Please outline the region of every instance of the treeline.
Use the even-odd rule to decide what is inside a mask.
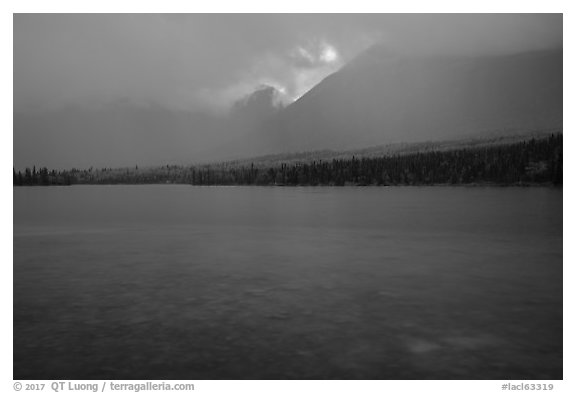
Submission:
[[[106,168],[55,172],[43,168],[39,171],[27,169],[24,174],[14,172],[14,185],[114,184],[151,184],[168,183],[202,185],[267,185],[306,186],[329,185],[333,186],[354,185],[385,185],[484,184],[518,185],[525,184],[562,184],[562,134],[554,134],[544,138],[534,139],[512,144],[459,149],[446,151],[435,151],[378,157],[323,160],[287,164],[283,163],[262,165],[238,165],[230,163],[196,166],[166,166],[148,169],[129,168],[121,169]]]
[[[35,165],[32,170],[30,168],[26,168],[24,173],[19,172],[17,173],[13,168],[13,186],[31,186],[68,185],[73,184],[73,178],[69,171],[58,172],[54,170],[49,171],[46,167],[41,168],[37,171]]]

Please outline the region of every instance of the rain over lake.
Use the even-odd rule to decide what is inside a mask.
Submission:
[[[209,187],[180,185],[136,185],[126,186],[14,187],[14,379],[556,379],[562,379],[562,189],[538,187]]]

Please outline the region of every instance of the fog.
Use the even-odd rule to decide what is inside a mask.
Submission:
[[[152,165],[224,158],[242,154],[243,149],[234,150],[253,130],[254,119],[237,126],[227,118],[235,103],[263,86],[275,87],[277,106],[290,105],[314,86],[375,43],[403,53],[423,55],[475,55],[502,54],[562,47],[562,16],[558,14],[409,14],[312,14],[308,15],[272,14],[180,14],[176,15],[132,14],[15,14],[14,22],[14,163],[17,168],[39,164],[57,168],[94,166]]]

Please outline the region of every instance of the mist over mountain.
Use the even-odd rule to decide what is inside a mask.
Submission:
[[[197,155],[198,160],[212,161],[236,159],[259,155],[267,152],[269,148],[275,149],[273,146],[267,146],[265,136],[267,124],[274,124],[274,120],[285,108],[281,92],[272,86],[262,85],[253,92],[236,101],[228,114],[214,119],[223,128],[227,130],[226,136],[210,152],[209,156]]]
[[[260,138],[257,132],[274,119],[284,108],[281,98],[281,93],[275,88],[271,86],[261,86],[257,90],[235,102],[230,112],[225,118],[226,126],[230,131],[229,135],[232,148],[229,154],[235,154],[243,152],[242,146],[246,144],[246,139],[250,140],[256,138]]]
[[[330,149],[344,151],[393,143],[444,140],[489,132],[524,132],[528,128],[556,128],[561,127],[563,14],[188,14],[15,14],[13,20],[13,162],[16,169],[35,166],[65,169],[69,168],[180,165],[247,158],[261,155]]]
[[[262,121],[266,120],[276,113],[283,109],[283,105],[280,96],[281,93],[274,87],[264,85],[252,93],[242,98],[235,103],[232,109],[231,116],[234,120],[243,121],[243,120],[252,121],[257,120]]]
[[[54,161],[54,153],[67,145],[75,147],[66,152],[56,167],[72,167],[183,164],[244,158],[268,154],[328,149],[347,150],[400,142],[422,142],[481,135],[485,133],[509,133],[562,128],[562,50],[533,51],[508,55],[473,56],[437,55],[407,55],[392,51],[383,46],[374,46],[323,80],[299,99],[286,107],[282,103],[282,93],[274,87],[264,85],[237,101],[228,113],[194,112],[168,109],[160,105],[142,105],[124,101],[93,105],[79,104],[41,113],[14,113],[14,145],[16,151],[27,151],[29,156],[36,157],[36,164]],[[29,166],[31,162],[22,162],[15,156],[15,167]]]
[[[46,162],[56,162],[56,168],[89,167],[132,166],[138,164],[158,165],[163,163],[184,164],[193,161],[196,156],[207,150],[214,149],[217,141],[224,137],[224,125],[218,118],[206,113],[169,110],[161,106],[149,105],[136,105],[132,103],[110,103],[99,106],[87,105],[81,102],[77,105],[69,106],[53,111],[38,113],[14,113],[14,146],[16,151],[26,151],[28,156],[35,157],[35,165],[41,165]],[[21,161],[24,157],[15,156],[15,166],[29,166],[33,163]],[[60,157],[55,160],[54,151],[63,151]]]
[[[108,102],[97,102],[83,101],[54,110],[35,113],[14,113],[14,145],[16,151],[25,151],[36,159],[34,163],[24,161],[22,157],[15,157],[15,166],[20,168],[54,162],[54,151],[65,151],[54,167],[61,169],[71,168],[106,167],[143,165],[186,164],[266,153],[258,147],[259,130],[263,124],[271,119],[283,109],[279,91],[271,86],[261,86],[253,92],[239,99],[228,113],[193,112],[169,109],[160,105],[136,103],[127,100]]]
[[[364,53],[337,72],[329,76],[267,123],[262,131],[268,150],[291,151],[321,149],[350,149],[385,143],[430,141],[491,132],[504,133],[562,127],[562,50],[535,51],[508,55],[478,56],[428,56],[406,55],[388,50],[383,46],[376,46]]]

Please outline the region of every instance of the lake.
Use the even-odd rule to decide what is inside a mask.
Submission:
[[[139,186],[14,187],[14,379],[562,379],[562,189],[540,188],[429,187],[204,187],[180,185]]]

